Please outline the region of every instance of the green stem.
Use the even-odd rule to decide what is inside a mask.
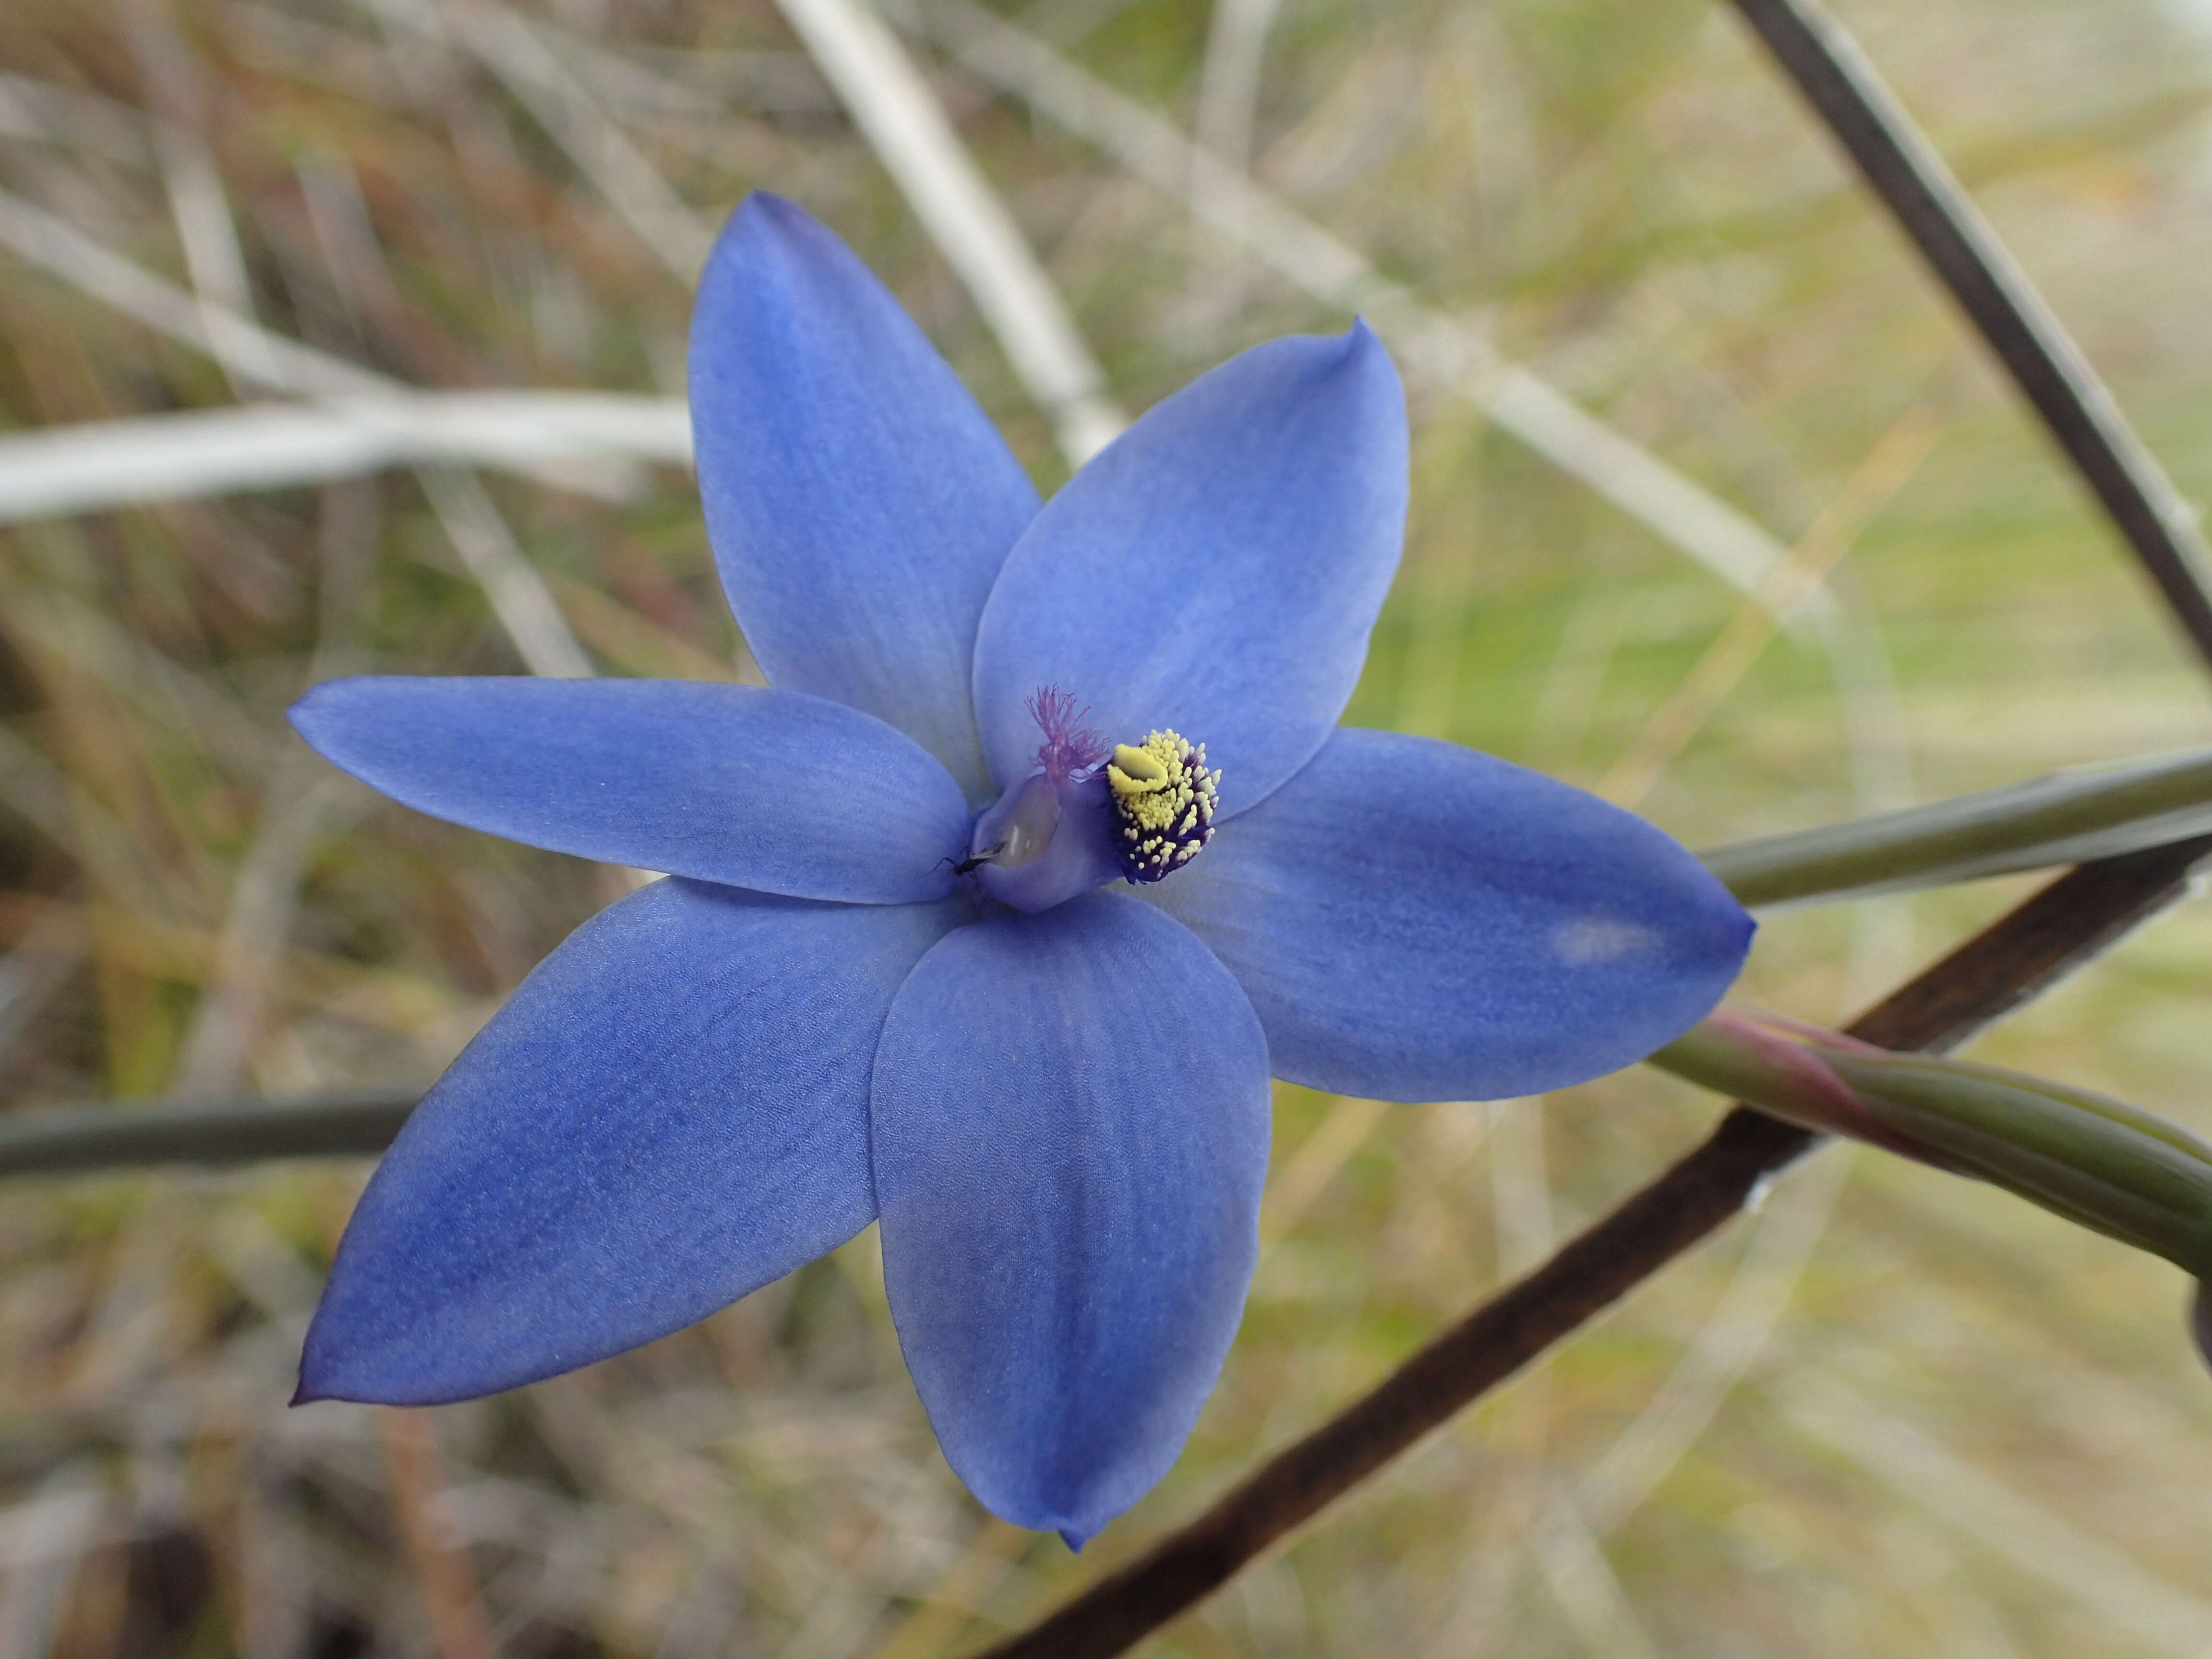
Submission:
[[[1890,1131],[1938,1153],[1957,1167],[2075,1221],[2159,1255],[2200,1277],[2212,1272],[2212,1149],[2185,1130],[2129,1103],[1995,1067],[1905,1056],[1843,1054],[1831,1058],[1836,1072]]]
[[[2103,859],[2212,832],[2212,750],[2198,750],[2107,767],[2074,769],[1905,811],[1715,848],[1698,855],[1746,906],[1760,907],[1818,898],[1830,901]]]
[[[1722,1012],[1649,1058],[1650,1064],[1805,1127],[1841,1133],[1955,1173],[1989,1182],[2066,1218],[2161,1256],[2200,1276],[2212,1272],[2212,1146],[2181,1127],[2126,1103],[2016,1073],[1939,1057],[1898,1054],[1813,1032],[1806,1047],[1744,1018]]]

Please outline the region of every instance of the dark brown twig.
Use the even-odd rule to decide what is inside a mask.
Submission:
[[[375,1154],[386,1149],[419,1098],[420,1091],[376,1091],[332,1095],[289,1103],[182,1101],[139,1108],[94,1107],[0,1115],[0,1176],[76,1173],[131,1167],[181,1164],[217,1165],[284,1158]]]
[[[2199,653],[2212,663],[2212,595],[2208,595],[2209,554],[2194,513],[2136,434],[2080,350],[1851,38],[1811,0],[1733,0],[1737,8],[1794,81],[2004,365],[2117,526]]]
[[[1201,1516],[1024,1632],[987,1650],[981,1659],[1110,1659],[1203,1598],[1276,1541],[1737,1214],[1755,1192],[1817,1144],[1819,1137],[1741,1107],[1729,1112],[1708,1140],[1530,1274],[1443,1333],[1364,1397],[1261,1467]],[[1883,1047],[1942,1052],[1954,1048],[2095,956],[2184,892],[2192,866],[2212,851],[2210,836],[2083,866],[2054,883],[1864,1014],[1849,1030]]]

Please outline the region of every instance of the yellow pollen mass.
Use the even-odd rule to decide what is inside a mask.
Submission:
[[[1193,745],[1173,730],[1155,730],[1139,744],[1117,744],[1105,770],[1117,823],[1121,856],[1127,878],[1134,882],[1155,882],[1186,864],[1211,837],[1220,774],[1206,768],[1203,745]]]
[[[1153,792],[1165,785],[1170,775],[1170,763],[1180,757],[1166,753],[1164,740],[1176,738],[1176,733],[1155,732],[1142,747],[1125,744],[1116,744],[1109,769],[1109,778],[1117,794],[1126,795]]]
[[[1141,746],[1118,744],[1106,772],[1125,825],[1146,832],[1164,832],[1194,805],[1195,796],[1185,763],[1192,757],[1193,747],[1173,731],[1153,731]]]

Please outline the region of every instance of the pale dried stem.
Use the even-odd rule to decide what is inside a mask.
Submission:
[[[1120,432],[1127,419],[1104,394],[1102,371],[1012,217],[957,133],[939,100],[880,17],[861,0],[778,0],[779,4],[944,256],[957,272],[1024,386],[1052,420],[1061,453],[1071,465],[1079,465]]]
[[[433,1652],[438,1659],[495,1659],[491,1630],[473,1567],[446,1510],[447,1482],[433,1415],[427,1408],[377,1407],[376,1413],[395,1517],[422,1595]]]

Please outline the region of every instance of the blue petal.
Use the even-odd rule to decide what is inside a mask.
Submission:
[[[669,879],[652,884],[589,921],[542,963],[414,1112],[352,1216],[306,1345],[300,1395],[417,1405],[471,1397],[554,1375],[638,1345],[693,1322],[840,1244],[873,1217],[866,1098],[876,1038],[897,986],[957,915],[953,906],[824,907]]]
[[[939,757],[973,799],[989,794],[969,704],[969,672],[977,620],[1005,556],[1038,507],[1034,487],[973,399],[891,295],[827,229],[787,200],[756,193],[735,214],[704,270],[692,322],[689,376],[698,472],[708,530],[727,595],[751,649],[774,685],[836,699],[896,725]]]
[[[1015,1523],[1085,1539],[1142,1496],[1172,1464],[1215,1380],[1238,1321],[1256,1255],[1256,1215],[1267,1155],[1269,1094],[1265,1042],[1245,997],[1219,963],[1178,923],[1127,897],[1094,893],[1038,915],[993,921],[950,933],[918,966],[894,1003],[878,1050],[871,1106],[887,1291],[907,1361],[948,1461],[984,1505]]]
[[[1739,972],[1754,925],[1732,897],[1687,852],[1655,827],[1585,793],[1462,747],[1399,734],[1340,729],[1291,782],[1219,835],[1189,867],[1145,891],[1211,945],[1242,983],[1264,1024],[1277,1076],[1331,1091],[1395,1100],[1499,1098],[1564,1086],[1626,1066],[1669,1041],[1710,1010]]]
[[[325,759],[393,798],[427,813],[538,847],[782,895],[858,902],[897,902],[939,897],[950,891],[971,823],[959,788],[938,763],[905,736],[866,714],[819,698],[727,684],[682,682],[374,677],[329,682],[313,690],[291,709],[293,726]]]
[[[1406,416],[1397,375],[1382,343],[1361,324],[1343,337],[1283,338],[1246,352],[1158,405],[1091,462],[1048,504],[1011,554],[985,612],[975,649],[975,704],[992,770],[1003,788],[1028,769],[1040,739],[1023,702],[1034,690],[1055,684],[1089,708],[1082,721],[1114,742],[1140,743],[1152,728],[1171,728],[1205,747],[1222,774],[1220,817],[1261,801],[1308,760],[1334,726],[1358,679],[1370,631],[1401,553],[1408,487]]]

